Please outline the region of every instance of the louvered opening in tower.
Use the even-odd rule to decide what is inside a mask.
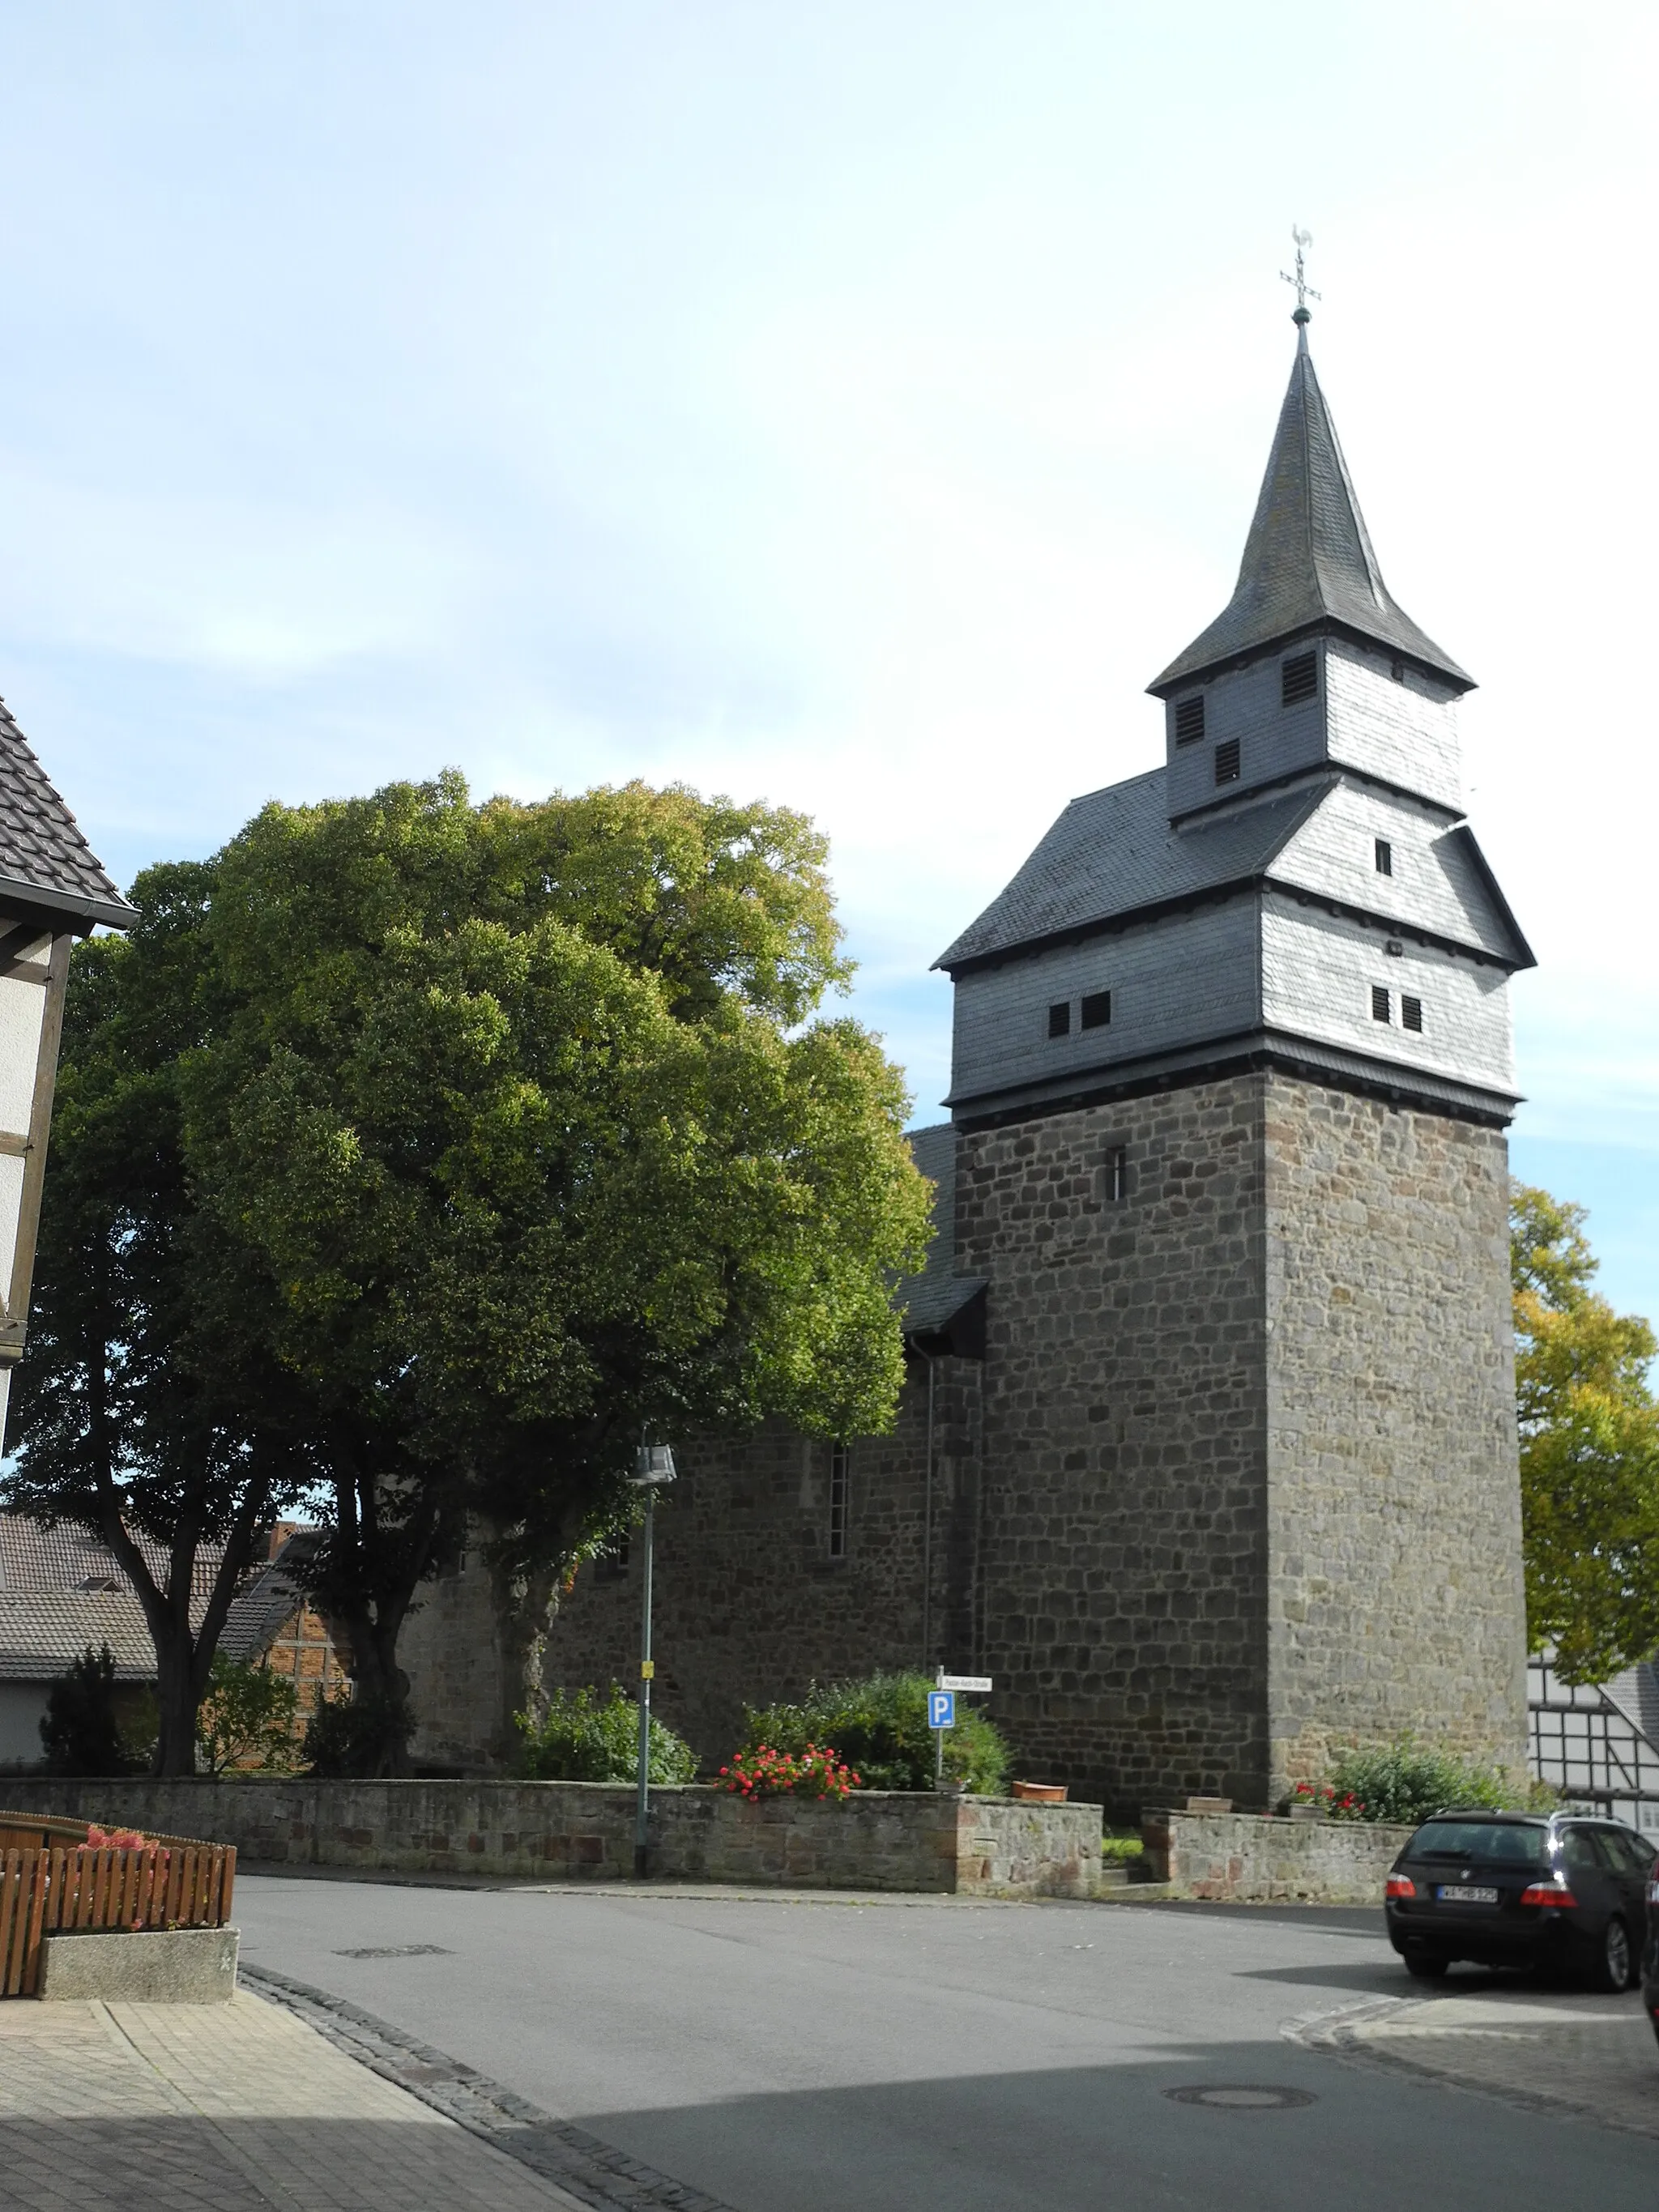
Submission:
[[[1309,652],[1285,659],[1281,665],[1281,696],[1283,704],[1288,706],[1314,698],[1317,692],[1317,661],[1315,653]]]
[[[1177,702],[1175,708],[1175,733],[1176,744],[1187,744],[1201,739],[1205,736],[1206,720],[1206,702],[1202,695]]]
[[[1217,746],[1214,757],[1214,781],[1218,786],[1239,780],[1241,774],[1241,741],[1236,738],[1224,741]]]

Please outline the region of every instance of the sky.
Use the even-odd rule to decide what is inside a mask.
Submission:
[[[1291,225],[1312,231],[1313,349],[1392,592],[1480,682],[1462,715],[1471,819],[1540,961],[1514,988],[1522,1108],[1512,1137],[1516,1171],[1589,1206],[1603,1288],[1621,1307],[1659,1316],[1659,997],[1653,987],[1652,526],[1659,500],[1650,301],[1659,10],[1626,4],[1113,5],[1111,0],[847,0],[810,10],[741,0],[495,0],[0,3],[7,154],[0,193],[0,688],[112,874],[214,850],[269,798],[300,803],[459,766],[479,797],[647,778],[800,807],[825,829],[858,976],[850,1004],[907,1069],[918,1121],[937,1119],[949,1067],[949,985],[929,963],[1004,883],[1067,799],[1162,760],[1161,712],[1143,687],[1227,599],[1291,356]]]

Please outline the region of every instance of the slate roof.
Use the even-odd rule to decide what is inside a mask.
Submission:
[[[1178,831],[1170,825],[1164,768],[1072,800],[1005,890],[933,964],[948,970],[1000,952],[1255,876],[1318,806],[1328,784],[1257,801],[1236,813],[1223,813]]]
[[[909,1132],[908,1139],[918,1168],[936,1185],[933,1204],[934,1231],[923,1273],[903,1281],[896,1293],[907,1334],[939,1333],[985,1285],[984,1279],[956,1275],[955,1199],[957,1131],[949,1122]]]
[[[9,894],[73,925],[103,923],[123,928],[133,921],[134,911],[94,855],[69,808],[51,783],[13,717],[0,700],[0,901]]]
[[[1232,598],[1224,611],[1147,689],[1160,696],[1190,678],[1294,634],[1330,624],[1385,644],[1469,690],[1474,681],[1401,611],[1385,586],[1307,346],[1304,328]]]

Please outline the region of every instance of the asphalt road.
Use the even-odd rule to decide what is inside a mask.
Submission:
[[[1435,2203],[1524,2212],[1651,2212],[1659,2200],[1659,2142],[1340,2061],[1283,2039],[1285,2022],[1409,1988],[1372,1912],[901,1900],[856,1902],[432,1888],[246,1874],[236,1885],[244,1958],[349,1999],[668,2174],[752,2212],[1078,2212],[1221,2204],[1239,2212],[1310,2199],[1356,2212],[1414,2212]],[[1217,2109],[1173,2100],[1169,2091],[1208,2086],[1285,2086],[1314,2100],[1289,2109]]]

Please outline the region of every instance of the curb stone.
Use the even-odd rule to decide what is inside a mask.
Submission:
[[[254,1993],[295,2014],[344,2053],[599,2212],[732,2212],[725,2202],[672,2179],[573,2124],[553,2117],[469,2067],[325,1990],[264,1968],[242,1965],[240,1978]]]
[[[1389,2045],[1381,2045],[1365,2037],[1365,2027],[1382,2021],[1416,2014],[1426,2017],[1435,2008],[1433,1998],[1386,1998],[1298,2016],[1282,2025],[1280,2037],[1304,2048],[1333,2056],[1340,2061],[1397,2075],[1557,2119],[1578,2119],[1652,2140],[1659,2136],[1659,2110],[1650,2121],[1633,2119],[1572,2096],[1520,2087],[1468,2075],[1443,2064],[1431,2064]]]

